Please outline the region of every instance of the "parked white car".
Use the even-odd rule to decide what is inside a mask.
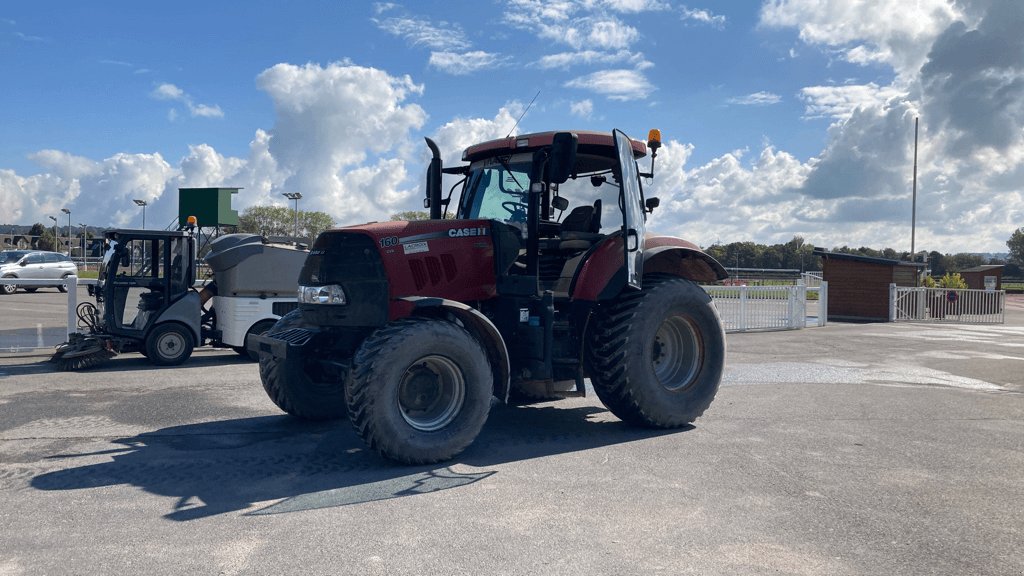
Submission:
[[[52,285],[62,292],[67,292],[66,277],[76,276],[78,272],[77,265],[66,255],[53,252],[14,250],[0,252],[0,279],[12,278],[27,279],[50,279],[59,280]],[[15,284],[0,284],[0,294],[12,294],[19,288]],[[43,286],[28,286],[22,288],[27,292],[33,292]]]

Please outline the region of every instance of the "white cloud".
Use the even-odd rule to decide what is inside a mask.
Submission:
[[[881,87],[873,83],[865,85],[825,86],[817,86],[802,88],[801,97],[807,104],[805,114],[805,118],[819,118],[828,117],[836,119],[848,119],[857,108],[884,106],[887,101],[893,98],[907,96],[906,92],[893,86]]]
[[[893,2],[889,0],[862,0],[854,2],[847,0],[768,0],[761,6],[760,25],[770,27],[796,27],[803,41],[812,45],[820,45],[839,49],[849,61],[860,63],[878,62],[888,64],[899,73],[913,73],[923,64],[932,42],[948,26],[963,15],[957,6],[946,0],[916,0],[912,2]]]
[[[439,27],[424,19],[411,17],[399,18],[395,17],[379,21],[375,20],[379,28],[393,35],[402,37],[413,47],[425,48],[442,51],[465,50],[473,44],[466,38],[465,34],[458,26],[450,26],[442,23]]]
[[[466,75],[481,69],[492,67],[499,65],[506,59],[494,54],[478,51],[460,54],[451,52],[433,52],[428,63],[444,72],[454,75]]]
[[[185,98],[184,91],[172,84],[164,83],[157,87],[151,94],[154,99],[163,100],[179,100]]]
[[[752,105],[759,106],[775,104],[781,102],[781,96],[762,91],[761,92],[753,93],[746,96],[727,99],[727,103],[739,105]]]
[[[565,83],[566,87],[578,88],[592,91],[604,95],[610,99],[624,101],[645,98],[656,89],[641,72],[634,70],[607,70],[597,72],[577,78]]]
[[[640,70],[653,66],[651,62],[645,60],[642,53],[633,53],[626,50],[621,50],[617,52],[602,52],[591,50],[585,50],[576,52],[566,52],[544,56],[537,62],[537,66],[544,70],[558,68],[567,70],[574,65],[612,64],[627,63],[632,64],[635,69]]]
[[[179,101],[187,106],[192,117],[202,116],[205,117],[222,117],[225,115],[218,105],[211,106],[203,104],[195,104],[191,96],[183,92],[183,90],[172,84],[164,83],[157,87],[150,95],[153,99],[169,101]],[[177,117],[177,112],[173,107],[169,113],[169,120],[174,121]]]
[[[603,0],[599,4],[610,10],[625,13],[637,13],[645,11],[658,11],[672,9],[669,3],[658,0]]]
[[[572,102],[570,105],[570,110],[572,114],[585,120],[590,120],[594,110],[593,102],[589,99],[578,102]]]
[[[722,15],[714,15],[710,10],[696,9],[691,9],[684,5],[681,8],[681,18],[685,21],[690,20],[719,29],[724,29],[726,21],[726,17]]]
[[[594,10],[599,6],[586,2],[559,1],[543,2],[536,0],[510,0],[502,21],[512,27],[530,32],[542,39],[568,45],[577,50],[617,50],[626,49],[641,37],[637,29],[624,23],[615,16],[610,14],[605,10]],[[608,8],[624,5],[627,3],[612,3]],[[639,7],[641,3],[628,3]],[[587,13],[582,16],[575,16],[581,12]]]
[[[286,178],[281,185],[282,191],[302,192],[307,209],[324,210],[345,223],[385,218],[411,191],[373,186],[396,186],[394,179],[377,173],[393,170],[404,161],[414,146],[408,132],[421,128],[426,120],[426,113],[417,104],[403,104],[409,96],[422,93],[424,87],[414,84],[410,77],[393,77],[380,70],[336,62],[327,66],[278,64],[257,76],[257,86],[266,91],[273,101],[278,118],[271,135],[269,152]],[[391,160],[378,159],[366,164],[369,156],[395,152],[398,157]],[[358,169],[358,177],[346,174]]]

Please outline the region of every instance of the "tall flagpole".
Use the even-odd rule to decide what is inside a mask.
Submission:
[[[915,116],[915,144],[914,155],[913,178],[912,221],[912,235],[911,258],[911,262],[915,261],[915,244],[916,222],[916,187],[917,169],[918,147],[918,118]]]

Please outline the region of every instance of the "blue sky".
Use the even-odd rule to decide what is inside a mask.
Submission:
[[[448,163],[456,163],[469,143],[505,136],[535,96],[516,133],[557,129],[622,130],[638,138],[659,127],[665,141],[651,190],[663,200],[649,227],[706,245],[719,241],[785,242],[797,234],[816,245],[909,248],[914,117],[921,117],[916,247],[944,252],[1003,252],[1009,235],[1024,223],[1024,2],[988,0],[962,4],[939,0],[787,0],[687,3],[664,0],[505,0],[398,3],[351,2],[85,3],[7,3],[0,15],[0,223],[41,223],[67,206],[75,224],[139,227],[142,215],[131,199],[147,199],[147,225],[163,227],[177,215],[177,187],[243,187],[233,207],[286,203],[283,192],[302,192],[301,209],[324,210],[342,225],[374,220],[421,207],[427,136],[437,141]]]

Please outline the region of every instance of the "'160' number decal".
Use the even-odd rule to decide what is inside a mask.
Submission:
[[[394,236],[380,239],[379,242],[381,247],[388,247],[393,246],[398,244],[399,242],[398,238]]]

